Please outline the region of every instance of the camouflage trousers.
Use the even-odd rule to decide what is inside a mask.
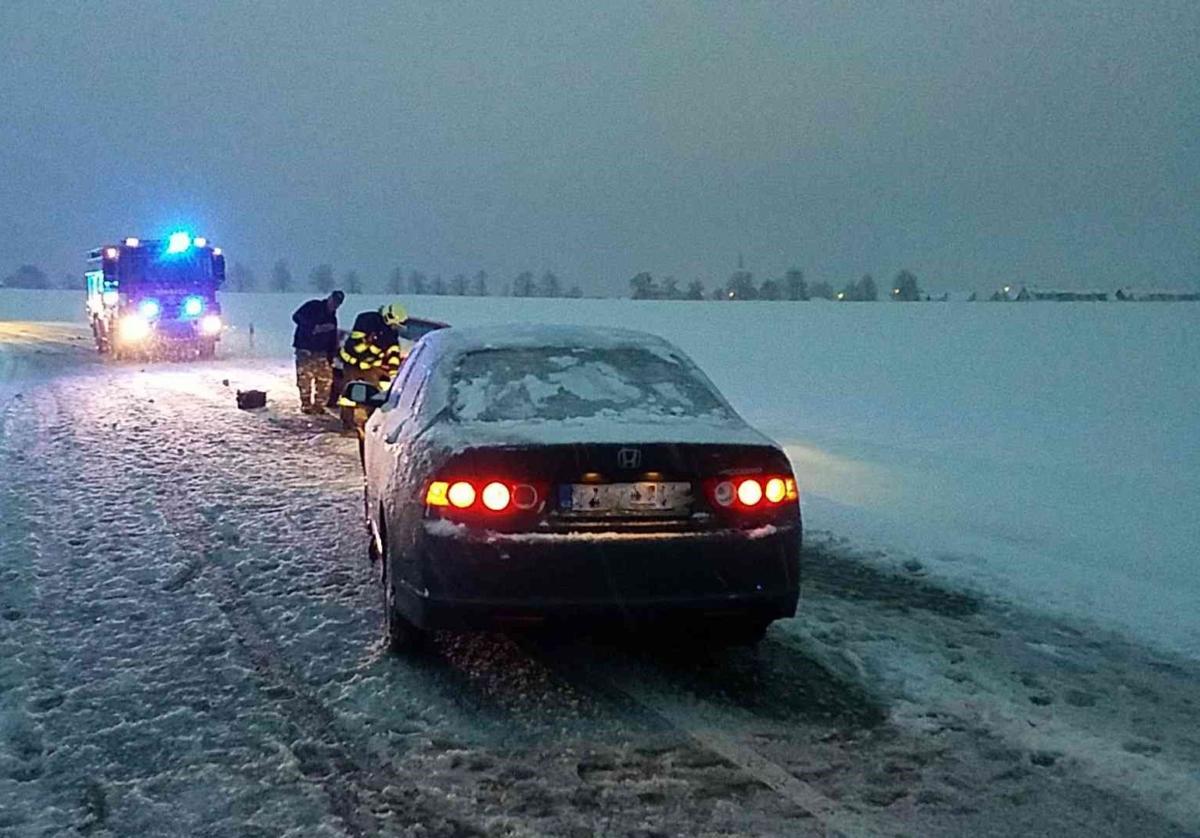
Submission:
[[[333,369],[326,353],[297,349],[295,353],[296,376],[302,410],[314,407],[324,408],[328,402],[333,381]]]

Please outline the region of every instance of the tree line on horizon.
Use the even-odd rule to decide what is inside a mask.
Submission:
[[[523,271],[494,292],[489,274],[481,269],[470,277],[460,272],[447,281],[440,273],[429,276],[417,269],[406,274],[399,266],[391,270],[382,283],[369,287],[357,270],[347,270],[339,276],[331,264],[323,263],[312,268],[302,282],[296,277],[285,259],[278,259],[263,283],[251,268],[241,262],[234,262],[229,266],[223,290],[237,292],[265,291],[282,293],[309,290],[327,294],[337,287],[349,294],[378,293],[401,295],[471,296],[481,297],[494,295],[533,298],[580,298],[584,294],[578,284],[567,285],[552,271],[546,270],[539,277],[531,271]],[[628,281],[633,299],[685,300],[803,300],[816,299],[870,301],[878,300],[878,288],[870,273],[836,291],[827,281],[808,283],[802,270],[792,267],[779,279],[769,278],[757,283],[752,272],[739,268],[725,283],[707,291],[702,280],[692,280],[685,289],[671,276],[658,280],[648,272],[640,272]],[[24,264],[3,278],[3,287],[32,289],[77,288],[83,283],[77,278],[68,274],[57,284],[36,265]],[[905,270],[898,273],[893,284],[892,297],[901,300],[919,300],[921,295],[916,276]]]
[[[768,278],[758,283],[750,271],[739,267],[724,283],[708,291],[701,280],[692,280],[686,288],[681,288],[675,278],[669,276],[658,282],[649,272],[641,272],[629,280],[630,296],[634,299],[696,300],[734,300],[803,301],[814,299],[849,301],[875,301],[879,299],[879,289],[871,274],[866,274],[858,280],[849,282],[839,292],[827,281],[808,283],[802,270],[792,267],[779,278]],[[908,270],[901,270],[894,279],[889,298],[904,301],[918,301],[923,297],[916,276]]]
[[[348,294],[381,293],[404,295],[470,296],[483,297],[493,295],[492,283],[488,273],[482,269],[470,276],[460,273],[447,280],[440,274],[429,275],[417,270],[406,273],[399,266],[391,270],[381,286],[367,287],[357,270],[348,270],[339,277],[330,263],[320,264],[309,272],[306,283],[301,284],[295,278],[286,260],[280,259],[273,266],[265,286],[261,287],[253,271],[239,261],[232,264],[226,278],[225,290],[242,292],[253,291],[285,292],[307,290],[328,293],[338,287]],[[539,278],[531,271],[524,271],[498,289],[500,295],[519,297],[555,297],[576,298],[584,296],[578,284],[565,285],[553,271],[547,270]]]
[[[420,271],[414,270],[406,274],[398,267],[389,272],[382,283],[367,284],[357,270],[347,270],[339,276],[332,265],[326,263],[315,266],[302,281],[295,276],[286,259],[277,260],[263,283],[252,268],[240,262],[233,262],[228,268],[223,290],[237,292],[267,291],[281,293],[310,290],[326,294],[338,287],[348,294],[383,293],[399,295],[488,296],[493,294],[491,279],[486,271],[480,270],[470,276],[460,273],[447,280],[440,273],[429,276]],[[500,296],[518,297],[579,298],[584,296],[579,284],[565,284],[555,272],[546,269],[539,277],[533,271],[523,271],[497,289]],[[82,287],[82,280],[68,273],[57,283],[36,265],[24,264],[6,276],[0,285],[9,288],[38,289],[72,289]]]

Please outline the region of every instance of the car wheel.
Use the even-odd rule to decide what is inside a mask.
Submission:
[[[389,571],[389,564],[385,553],[382,557],[382,603],[384,614],[384,639],[387,650],[392,653],[401,655],[412,654],[423,648],[426,637],[424,632],[404,617],[398,610],[395,586]]]
[[[723,627],[713,634],[719,642],[729,646],[757,646],[764,638],[768,627],[771,621],[758,618],[748,618]]]

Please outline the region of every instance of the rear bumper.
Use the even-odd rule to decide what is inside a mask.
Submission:
[[[411,621],[424,628],[471,629],[545,622],[646,623],[684,618],[770,620],[794,616],[799,592],[801,529],[799,525],[689,533],[536,533],[532,534],[466,533],[451,526],[426,526],[416,574],[419,583],[398,586],[400,608]]]

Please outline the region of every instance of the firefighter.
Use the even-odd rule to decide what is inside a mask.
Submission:
[[[332,362],[338,348],[338,333],[336,312],[344,299],[344,292],[335,289],[327,298],[309,300],[295,311],[292,318],[296,326],[293,343],[295,354],[296,375],[302,412],[310,414],[324,414],[333,383]]]
[[[407,319],[407,311],[401,303],[391,303],[374,310],[362,312],[356,317],[353,326],[340,351],[345,384],[355,381],[364,381],[383,391],[387,390],[403,362],[405,355],[398,330]],[[342,397],[338,402],[343,408],[343,423],[354,427],[361,444],[364,426],[370,411],[366,406],[360,406]]]

